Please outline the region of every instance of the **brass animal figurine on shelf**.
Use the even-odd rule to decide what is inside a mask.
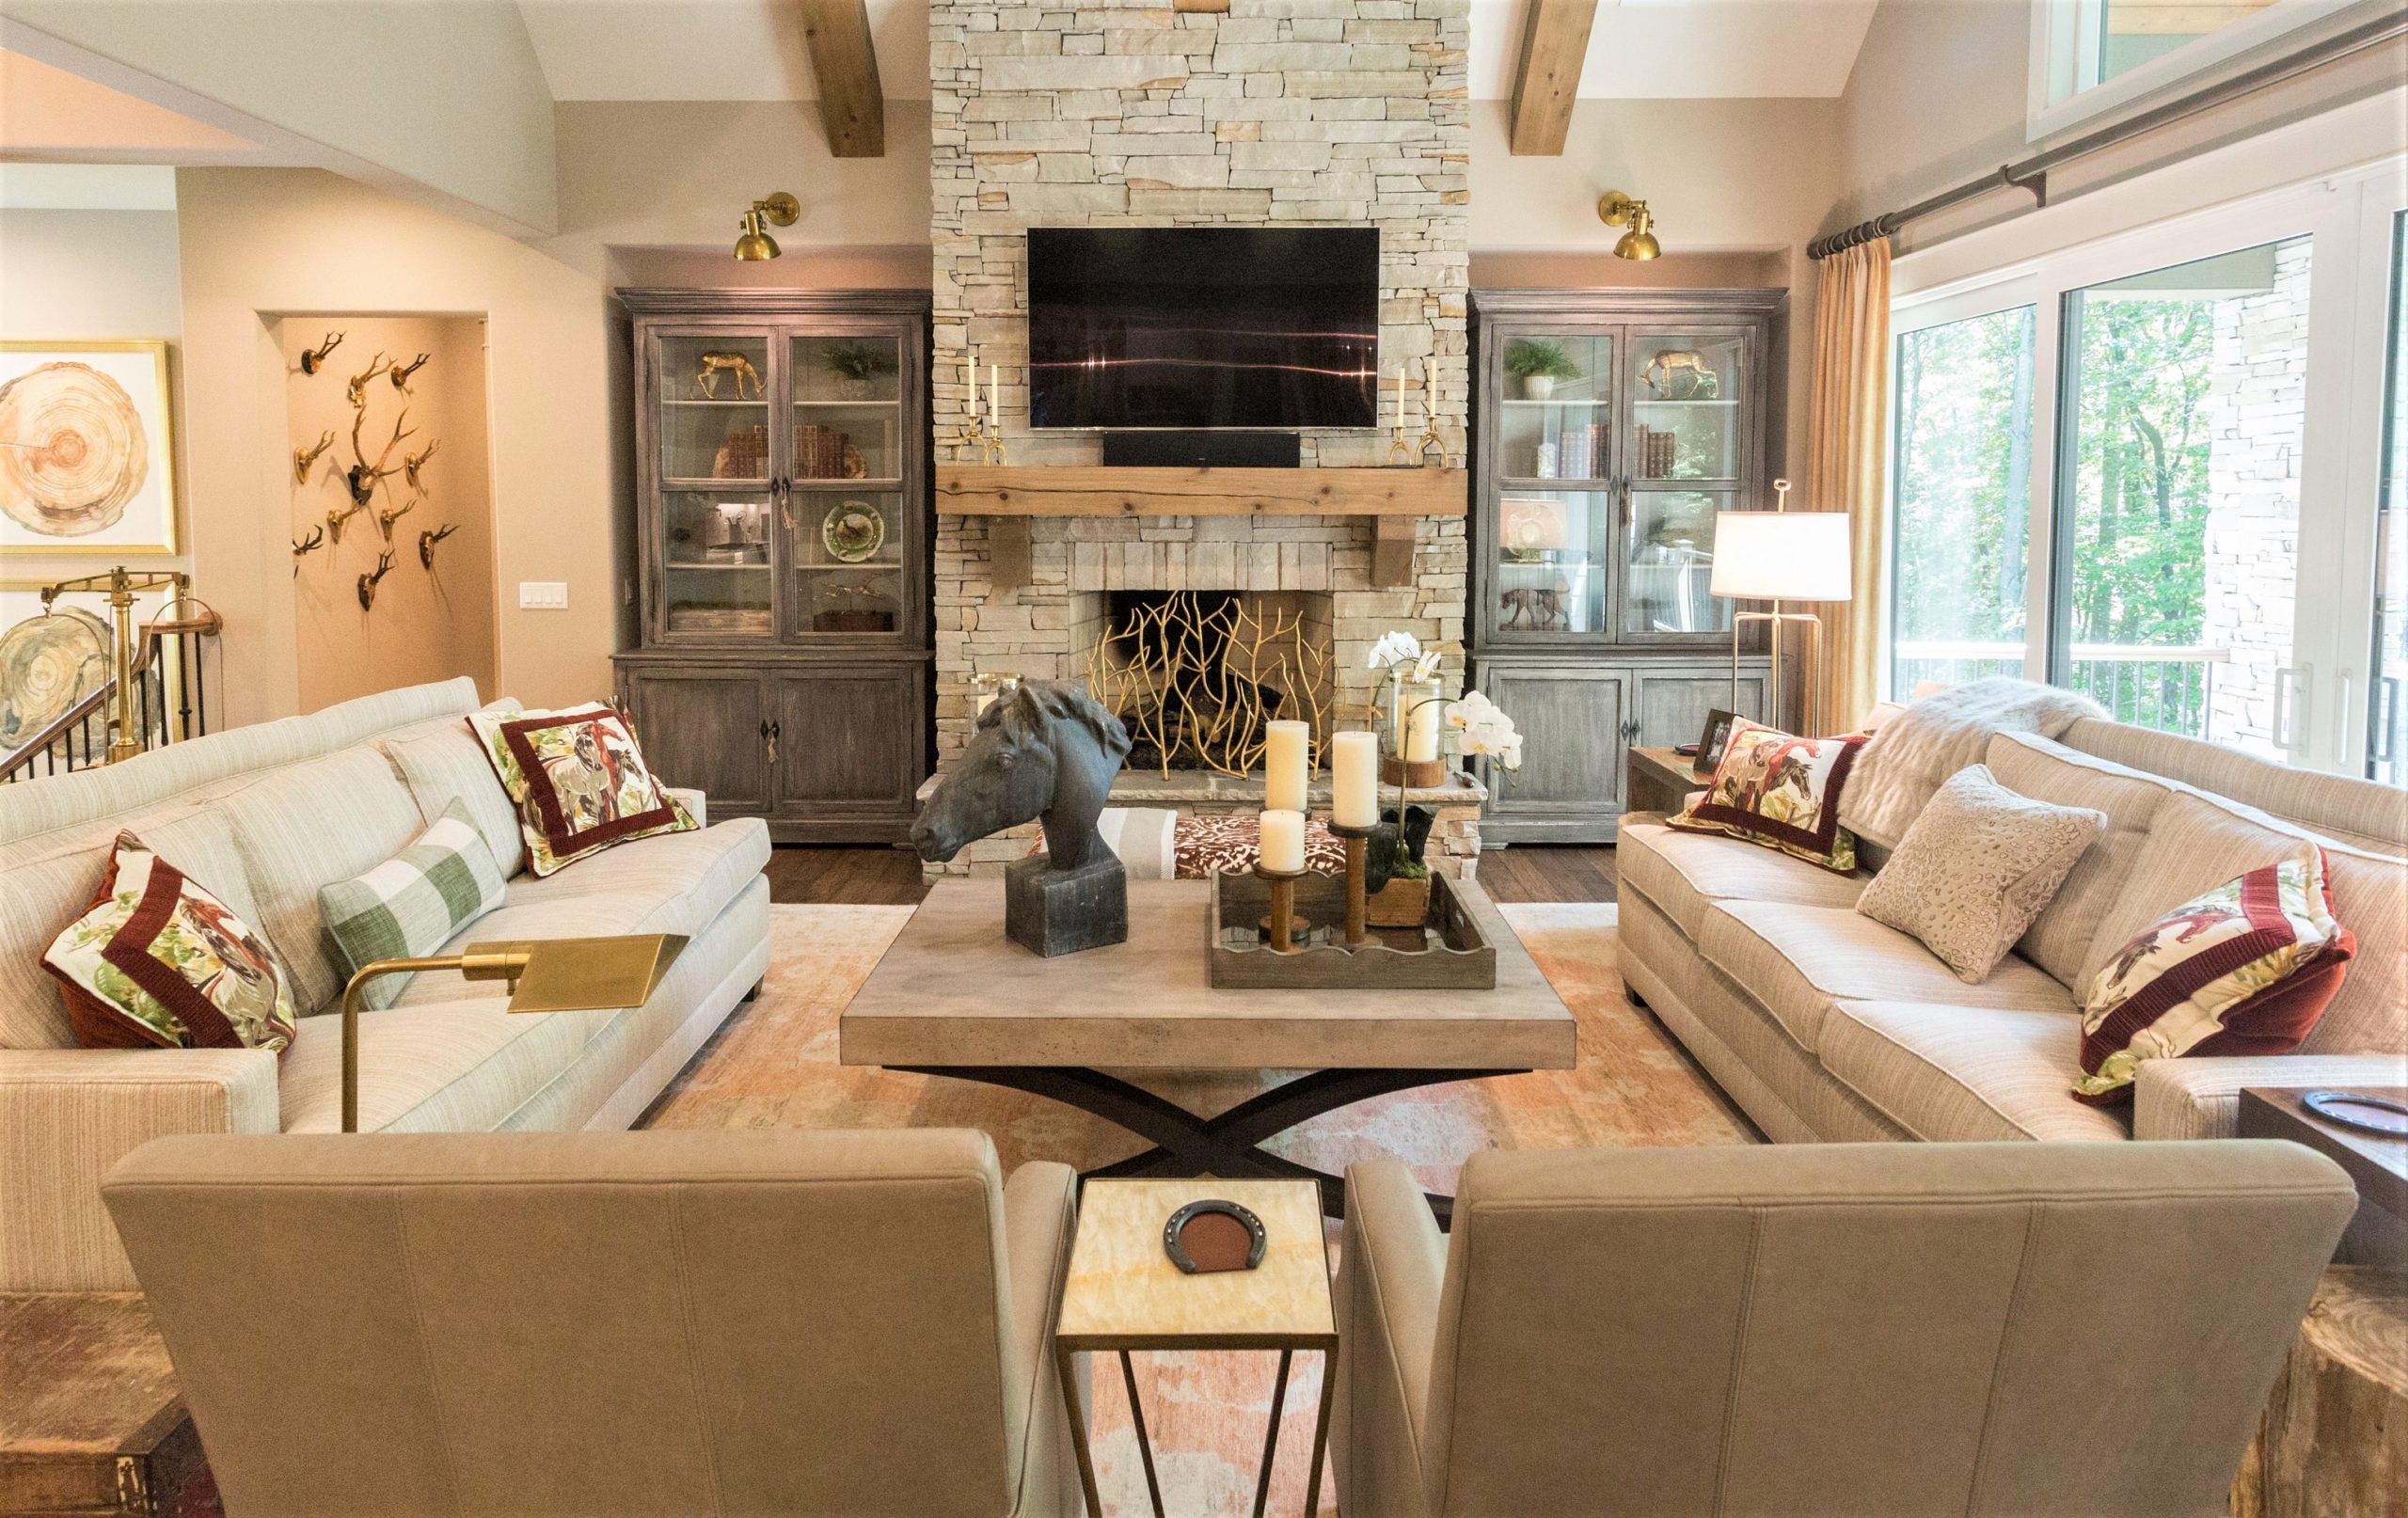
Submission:
[[[1563,605],[1570,590],[1568,582],[1559,577],[1551,587],[1523,586],[1504,589],[1499,595],[1499,603],[1510,614],[1500,625],[1506,629],[1527,625],[1542,630],[1556,628],[1560,624],[1568,626]]]
[[[1659,399],[1711,399],[1719,396],[1719,379],[1703,354],[1689,350],[1664,350],[1653,354],[1642,370],[1641,376]],[[1686,391],[1676,397],[1671,390],[1676,375],[1687,373],[1690,382]]]
[[[294,473],[296,483],[306,484],[317,462],[335,442],[336,434],[330,429],[324,432],[321,438],[314,446],[295,449],[293,454]]]
[[[306,538],[292,541],[292,550],[294,561],[293,574],[297,577],[300,558],[323,546],[326,540],[325,529],[314,525]]]
[[[343,341],[345,334],[339,332],[329,332],[318,348],[304,351],[299,359],[300,367],[305,374],[314,375],[321,370],[326,358]]]
[[[431,360],[431,354],[422,352],[406,366],[397,364],[391,365],[387,372],[394,389],[407,391],[407,380]]]
[[[414,454],[404,455],[403,471],[407,483],[415,490],[423,488],[420,472],[423,466],[437,453],[441,445],[440,438],[430,441],[427,448]]]
[[[414,496],[404,505],[398,508],[380,508],[375,514],[381,536],[388,545],[391,544],[393,528],[398,520],[413,512],[423,498]]]
[[[364,611],[372,609],[377,585],[393,568],[393,554],[388,550],[379,553],[377,569],[372,573],[362,572],[357,579],[358,598]]]
[[[705,352],[700,355],[695,382],[698,388],[705,398],[718,399],[716,386],[721,373],[733,374],[736,384],[735,399],[743,400],[747,380],[751,384],[753,396],[757,399],[763,395],[762,383],[758,372],[744,354],[737,352]]]
[[[422,530],[419,535],[419,554],[423,567],[432,572],[436,546],[458,530],[457,525],[447,523],[436,530]]]

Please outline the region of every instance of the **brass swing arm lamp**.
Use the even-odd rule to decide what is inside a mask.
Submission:
[[[642,1005],[647,1002],[689,941],[687,936],[658,934],[470,943],[457,956],[387,958],[364,966],[349,979],[342,997],[341,1131],[357,1132],[358,1019],[364,989],[372,981],[390,974],[455,970],[467,981],[506,981],[511,997],[506,1010],[514,1014],[608,1010]]]

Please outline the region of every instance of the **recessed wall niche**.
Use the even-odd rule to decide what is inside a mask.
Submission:
[[[293,582],[300,711],[309,712],[358,695],[467,674],[487,700],[497,691],[497,624],[484,318],[470,316],[363,316],[291,314],[271,324],[286,384]]]

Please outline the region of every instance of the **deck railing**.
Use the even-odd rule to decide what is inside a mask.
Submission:
[[[2085,643],[2073,645],[2070,687],[2099,702],[2116,720],[2211,741],[2214,667],[2231,659],[2229,649]],[[1955,684],[1993,675],[2022,675],[2026,650],[2022,644],[2000,641],[1905,640],[1894,644],[1893,688],[1902,699],[1925,680]]]
[[[131,727],[143,750],[197,736],[206,732],[209,721],[202,651],[198,638],[188,633],[144,629],[135,663]],[[47,777],[107,764],[117,723],[117,678],[113,675],[40,730],[19,748],[0,757],[0,783]]]

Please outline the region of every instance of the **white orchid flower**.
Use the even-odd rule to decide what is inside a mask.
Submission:
[[[1418,639],[1403,631],[1392,631],[1386,634],[1373,645],[1370,656],[1370,668],[1394,670],[1400,666],[1412,663],[1422,657],[1422,650]]]
[[[1430,648],[1421,654],[1416,665],[1413,679],[1419,683],[1427,683],[1434,677],[1442,658],[1441,651]]]
[[[1465,756],[1489,756],[1507,770],[1518,770],[1522,760],[1522,738],[1510,717],[1476,689],[1467,691],[1448,712],[1448,723],[1461,733],[1460,751]]]

